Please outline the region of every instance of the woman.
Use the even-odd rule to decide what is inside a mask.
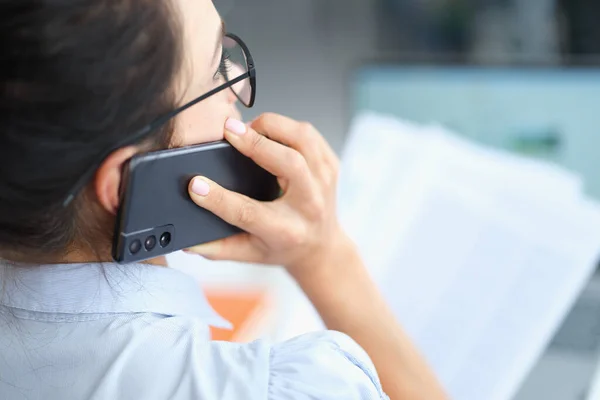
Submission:
[[[392,399],[441,399],[445,395],[382,301],[353,246],[338,224],[334,207],[337,158],[314,127],[277,115],[264,115],[247,126],[239,121],[238,98],[250,105],[247,83],[232,76],[247,73],[232,66],[223,50],[224,27],[210,0],[1,0],[0,9],[0,255],[3,260],[0,305],[0,398],[5,399],[363,399],[385,398],[384,390]],[[194,202],[248,233],[188,250],[210,259],[284,265],[313,303],[329,328],[344,333],[320,332],[272,346],[261,341],[242,345],[209,341],[208,326],[224,323],[209,307],[193,280],[166,267],[164,258],[144,264],[120,266],[111,263],[110,246],[123,164],[136,153],[224,139],[278,177],[285,194],[276,203],[262,204],[230,192],[200,176],[190,182],[190,195]]]

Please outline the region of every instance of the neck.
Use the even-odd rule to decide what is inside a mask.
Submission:
[[[110,256],[100,257],[96,254],[89,254],[88,252],[80,251],[75,250],[75,251],[70,252],[63,257],[56,263],[64,264],[79,263],[98,263],[102,262],[109,263],[115,262]],[[142,262],[143,264],[147,264],[159,266],[168,267],[168,263],[165,256],[150,259]]]
[[[38,257],[26,256],[17,253],[3,252],[0,256],[1,259],[7,262],[25,265],[62,264],[80,264],[103,263],[113,263],[114,261],[109,253],[104,255],[96,251],[85,251],[77,249],[72,249],[61,255],[54,256],[46,254]],[[162,256],[144,261],[141,263],[159,266],[168,267],[168,263],[166,257]]]

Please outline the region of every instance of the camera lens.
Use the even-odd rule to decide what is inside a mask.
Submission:
[[[168,232],[166,232],[162,234],[160,238],[160,244],[163,248],[168,246],[171,242],[171,234]]]
[[[140,240],[137,239],[132,242],[131,243],[129,247],[130,253],[133,255],[137,254],[141,249],[141,247],[142,245]]]
[[[144,245],[146,250],[149,251],[153,250],[156,245],[156,237],[154,236],[149,236],[145,241]]]

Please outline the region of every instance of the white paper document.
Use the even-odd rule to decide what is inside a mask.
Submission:
[[[399,320],[425,355],[452,397],[463,400],[507,400],[512,397],[545,348],[594,270],[600,254],[600,206],[584,196],[582,181],[578,176],[553,165],[478,146],[436,125],[420,126],[380,115],[366,114],[355,120],[343,157],[340,191],[340,216],[343,224],[353,238]]]

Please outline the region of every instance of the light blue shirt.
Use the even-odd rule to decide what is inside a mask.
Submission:
[[[195,279],[175,270],[147,265],[75,264],[26,267],[0,267],[0,400],[54,400],[83,399],[131,400],[302,399],[386,399],[373,365],[366,353],[347,336],[336,332],[313,333],[274,346],[264,341],[242,344],[210,341],[209,326],[225,327],[229,325],[211,308]]]

